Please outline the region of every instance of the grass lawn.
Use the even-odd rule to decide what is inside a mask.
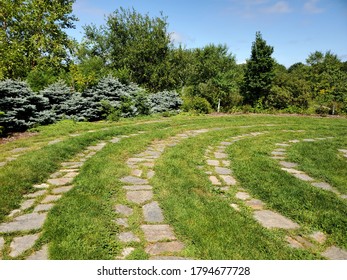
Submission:
[[[140,227],[143,222],[141,205],[133,205],[126,200],[126,193],[120,180],[131,172],[126,163],[128,159],[146,150],[151,144],[191,130],[208,129],[208,132],[193,137],[181,139],[177,145],[168,145],[154,164],[155,176],[150,180],[155,199],[163,210],[165,223],[171,225],[178,239],[184,243],[185,247],[178,256],[194,259],[324,259],[322,253],[331,245],[347,250],[347,201],[334,193],[313,187],[310,183],[299,179],[282,170],[277,160],[271,158],[271,152],[277,148],[276,144],[295,139],[320,138],[334,137],[320,141],[295,143],[286,149],[286,161],[297,163],[299,169],[315,179],[328,183],[343,195],[347,195],[347,160],[338,150],[347,148],[347,120],[343,118],[330,118],[254,115],[237,115],[233,116],[177,116],[169,118],[149,118],[123,121],[116,123],[75,123],[68,121],[37,129],[38,133],[30,138],[16,140],[0,146],[0,161],[10,157],[14,149],[28,147],[17,158],[0,168],[0,223],[10,222],[9,213],[20,206],[24,195],[35,192],[33,185],[46,182],[50,175],[61,168],[60,163],[73,159],[91,145],[104,141],[107,146],[85,161],[73,183],[73,188],[58,200],[48,214],[42,229],[28,232],[0,233],[5,245],[0,252],[0,259],[24,259],[37,250],[44,244],[48,244],[50,259],[115,259],[127,245],[134,248],[128,259],[146,259],[151,257],[146,251],[147,243]],[[237,181],[237,186],[223,193],[216,191],[205,172],[212,169],[206,162],[206,150],[218,147],[220,143],[237,136],[256,132],[264,133],[255,137],[245,137],[225,148],[233,175]],[[237,188],[242,188],[255,198],[266,204],[266,208],[290,219],[300,226],[296,230],[271,229],[264,227],[254,219],[252,210],[236,197]],[[133,213],[129,218],[128,230],[140,237],[140,241],[127,244],[120,242],[117,236],[122,229],[115,221],[119,216],[114,210],[115,204],[123,204],[133,207]],[[327,240],[322,244],[312,241],[314,247],[295,248],[289,247],[285,237],[307,236],[316,231],[323,232]],[[10,245],[17,236],[39,233],[39,237],[32,248],[15,257],[10,257]],[[109,143],[110,138],[131,135],[116,143]],[[231,203],[238,204],[240,212],[230,207]],[[32,213],[35,205],[27,209],[22,213]]]

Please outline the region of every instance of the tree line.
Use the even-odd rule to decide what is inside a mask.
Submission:
[[[34,92],[38,92],[61,80],[74,92],[84,92],[96,86],[104,77],[111,76],[126,85],[134,83],[148,92],[177,91],[183,100],[183,110],[204,113],[215,111],[229,112],[240,111],[249,112],[278,111],[294,113],[309,113],[336,114],[347,113],[347,63],[342,61],[333,53],[316,51],[310,54],[305,63],[296,63],[287,69],[272,58],[274,48],[268,45],[260,32],[256,33],[255,40],[252,45],[250,57],[245,64],[238,65],[235,58],[226,45],[211,44],[200,48],[190,49],[173,45],[168,29],[168,18],[161,14],[155,17],[139,13],[134,9],[119,8],[108,16],[104,25],[98,26],[92,24],[84,27],[84,35],[82,43],[68,37],[65,30],[73,27],[77,19],[72,13],[73,0],[0,0],[0,80],[25,80]]]

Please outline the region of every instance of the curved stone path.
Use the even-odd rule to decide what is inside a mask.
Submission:
[[[323,245],[326,240],[326,235],[318,231],[314,232],[307,236],[295,235],[295,230],[301,228],[297,223],[282,215],[266,208],[266,204],[262,201],[251,196],[245,189],[238,187],[238,183],[232,175],[231,163],[225,151],[228,146],[247,137],[261,135],[265,132],[258,132],[232,137],[228,140],[221,142],[217,148],[209,146],[205,154],[206,162],[209,168],[205,173],[209,175],[209,178],[213,186],[225,197],[224,193],[228,191],[232,187],[237,189],[235,197],[241,201],[253,211],[253,217],[263,226],[269,229],[278,228],[288,230],[288,233],[294,233],[286,236],[286,240],[291,247],[296,248],[313,248],[317,246],[310,241]],[[335,246],[331,246],[321,254],[328,259],[347,259],[347,251],[341,249]],[[291,143],[298,143],[300,140],[292,140],[285,143],[278,143],[275,145],[281,147],[272,152],[273,157],[280,160],[284,160],[284,151],[283,147],[289,147]],[[296,166],[294,163],[282,162],[282,164],[287,166],[283,168],[292,168]],[[239,212],[240,210],[239,204],[231,203],[230,206]],[[313,139],[304,139],[303,141],[311,142]],[[319,140],[325,140],[321,138]]]
[[[32,186],[36,191],[24,196],[25,200],[21,204],[19,208],[12,211],[8,216],[8,220],[0,225],[0,252],[4,249],[9,251],[8,258],[15,258],[19,257],[34,246],[41,234],[42,228],[47,216],[48,212],[62,196],[65,193],[73,188],[72,183],[75,177],[79,174],[79,170],[87,159],[93,156],[104,147],[107,143],[103,141],[88,147],[83,151],[79,153],[71,160],[66,162],[62,162],[60,170],[50,175],[50,178],[44,183]],[[33,260],[43,260],[48,259],[48,246],[46,243],[39,251],[35,252],[26,259]],[[133,134],[115,137],[108,142],[112,143],[117,143],[123,138],[138,135],[145,132],[141,132]],[[5,248],[6,240],[8,240],[9,248]]]
[[[155,141],[143,152],[127,160],[127,164],[131,171],[130,175],[119,179],[126,185],[122,187],[126,192],[126,196],[127,204],[134,207],[119,204],[115,205],[115,210],[118,215],[116,222],[120,227],[121,231],[118,235],[119,240],[123,243],[125,247],[117,259],[126,259],[135,249],[134,247],[126,246],[130,243],[134,243],[141,242],[142,237],[136,235],[132,232],[128,230],[128,219],[134,212],[134,208],[140,206],[142,211],[143,221],[140,228],[143,233],[145,245],[145,252],[150,255],[150,259],[185,259],[177,256],[184,248],[184,244],[177,239],[172,227],[168,224],[164,223],[164,216],[159,204],[154,197],[152,187],[148,181],[155,175],[154,169],[155,160],[159,158],[164,151],[166,147],[171,147],[176,145],[183,139],[196,136],[209,131],[206,129],[193,130],[182,133],[164,140]]]
[[[310,183],[314,187],[333,192],[338,196],[344,199],[347,199],[347,195],[340,193],[337,189],[333,187],[328,183],[313,178],[304,172],[295,168],[299,165],[297,163],[285,161],[286,157],[286,150],[293,144],[301,142],[313,142],[326,140],[334,138],[332,137],[326,137],[322,138],[304,139],[300,140],[296,139],[287,141],[282,143],[276,143],[275,145],[279,147],[272,151],[272,158],[278,160],[282,170],[288,172],[293,176],[299,179]],[[347,151],[347,150],[338,150],[341,151]]]

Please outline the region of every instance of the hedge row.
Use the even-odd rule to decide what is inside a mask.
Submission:
[[[149,94],[135,84],[123,84],[117,79],[110,76],[104,78],[95,86],[81,93],[75,92],[62,81],[54,83],[38,93],[34,93],[25,82],[9,80],[0,81],[0,112],[4,112],[0,117],[0,127],[2,126],[5,132],[16,131],[23,131],[37,125],[41,125],[50,124],[65,118],[80,121],[96,121],[104,119],[117,120],[121,117],[132,117],[140,115],[147,115],[155,113],[170,112],[178,112],[182,104],[182,100],[176,92],[172,92],[166,91],[153,94]]]

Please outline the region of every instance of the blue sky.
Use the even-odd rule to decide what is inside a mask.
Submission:
[[[343,61],[347,61],[347,0],[213,0],[199,0],[193,1],[181,0],[76,0],[73,13],[81,20],[76,25],[76,30],[69,30],[68,34],[80,41],[83,35],[82,26],[93,23],[97,25],[105,24],[105,16],[111,13],[120,7],[129,8],[134,7],[136,11],[153,16],[159,16],[161,11],[168,17],[169,28],[172,38],[176,44],[180,43],[189,48],[202,47],[210,43],[219,44],[226,44],[239,63],[243,62],[250,57],[251,45],[255,38],[256,31],[260,31],[268,44],[274,47],[273,57],[280,63],[288,67],[297,62],[304,62],[308,55],[316,50],[324,52],[330,50],[339,56]]]

